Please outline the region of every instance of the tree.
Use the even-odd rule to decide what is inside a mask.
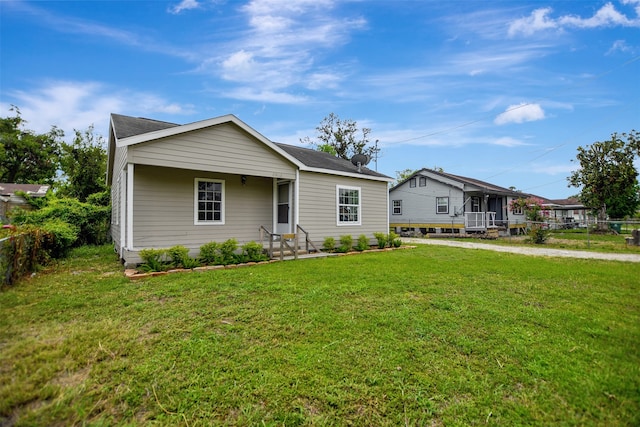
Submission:
[[[106,184],[105,180],[107,157],[103,136],[95,135],[93,125],[82,132],[77,130],[72,144],[62,143],[62,151],[60,162],[63,173],[63,181],[59,190],[60,194],[77,198],[81,201],[87,201],[89,196],[106,190]]]
[[[583,204],[598,216],[599,228],[603,230],[607,229],[605,221],[607,217],[620,218],[634,214],[640,204],[640,196],[638,180],[638,173],[634,165],[634,158],[640,155],[640,133],[633,130],[628,134],[624,133],[620,135],[613,133],[610,140],[595,143],[590,146],[578,147],[578,153],[576,158],[580,165],[579,169],[573,172],[568,179],[569,186],[580,187],[581,191],[579,197]]]
[[[59,165],[60,141],[64,135],[63,131],[54,126],[48,134],[37,134],[24,128],[26,123],[16,106],[9,109],[17,114],[13,117],[0,118],[0,182],[15,183],[26,183],[53,184]]]
[[[316,129],[317,133],[315,142],[308,137],[302,138],[300,141],[311,146],[320,151],[327,152],[344,159],[349,160],[356,154],[365,154],[372,158],[378,154],[380,150],[377,147],[378,140],[375,140],[373,146],[369,146],[370,142],[369,137],[371,130],[370,128],[363,128],[359,130],[356,122],[350,119],[343,120],[333,113],[330,113],[329,116],[325,117]],[[357,135],[361,131],[361,136]]]
[[[414,173],[417,171],[412,169],[408,168],[400,171],[396,171],[396,179],[393,185],[396,185],[402,182],[408,178]]]

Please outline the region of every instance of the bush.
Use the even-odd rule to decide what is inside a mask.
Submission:
[[[536,244],[544,244],[548,240],[549,234],[549,230],[539,225],[534,225],[529,232],[527,241]]]
[[[172,266],[178,268],[184,268],[188,269],[197,267],[201,264],[197,260],[189,256],[189,249],[183,246],[179,245],[168,249],[167,253],[171,259]]]
[[[387,241],[387,235],[383,234],[385,233],[378,232],[376,233],[374,233],[374,238],[375,237],[378,243],[378,248],[382,249],[386,247]]]
[[[140,265],[140,271],[151,272],[163,271],[167,269],[171,266],[167,259],[167,249],[153,249],[144,249],[139,252],[139,254],[144,263]]]
[[[45,231],[46,236],[43,247],[51,257],[56,259],[66,257],[74,245],[78,238],[78,228],[66,222],[59,220],[49,220],[44,222],[40,228]]]
[[[358,237],[358,239],[357,244],[355,248],[359,251],[363,251],[369,249],[369,239],[366,235],[362,234]]]
[[[335,248],[336,245],[335,240],[333,237],[326,237],[324,240],[323,245],[323,249],[328,252],[333,252]]]
[[[0,282],[4,285],[13,285],[22,277],[31,272],[35,271],[39,266],[47,263],[50,259],[49,255],[43,247],[45,243],[46,239],[50,238],[47,232],[37,227],[26,227],[18,230],[0,243],[0,270],[2,277]]]
[[[239,259],[235,252],[238,250],[238,244],[236,239],[230,239],[222,243],[214,242],[210,242],[201,246],[200,249],[200,259],[203,264],[212,265],[226,265],[236,263]]]
[[[31,211],[27,211],[20,209],[14,209],[11,213],[12,223],[17,225],[26,224],[36,225],[40,226],[46,222],[54,220],[66,222],[77,228],[79,234],[73,246],[81,246],[86,244],[95,245],[100,245],[108,242],[110,237],[109,233],[111,209],[107,206],[99,206],[81,202],[76,199],[51,199],[48,203],[39,210]]]
[[[253,241],[247,243],[242,246],[242,260],[245,262],[258,262],[267,260],[270,258],[264,253],[264,249],[261,244]]]
[[[336,250],[341,253],[345,253],[350,251],[352,249],[353,241],[352,236],[350,235],[344,235],[340,237],[340,245]]]
[[[392,243],[393,247],[398,248],[402,245],[402,242],[400,238],[395,238]]]
[[[218,261],[218,246],[219,246],[217,242],[210,242],[205,244],[200,247],[200,251],[199,258],[203,264],[211,265],[215,265],[220,264],[216,261]]]

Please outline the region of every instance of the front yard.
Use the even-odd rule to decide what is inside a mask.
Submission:
[[[637,263],[540,258],[493,252],[421,245],[417,249],[275,263],[244,268],[175,274],[132,282],[125,278],[110,247],[84,247],[46,274],[40,273],[0,293],[0,425],[144,424],[173,425],[535,425],[638,425],[640,421],[640,279]]]

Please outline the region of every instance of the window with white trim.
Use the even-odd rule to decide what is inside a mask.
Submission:
[[[515,215],[521,215],[523,214],[523,210],[521,206],[514,206],[512,212]]]
[[[409,182],[410,182],[410,187],[412,188],[416,187],[416,178],[411,178]]]
[[[392,203],[392,214],[395,215],[401,215],[402,213],[402,200],[393,200]]]
[[[224,192],[225,184],[224,180],[219,180],[196,178],[194,186],[195,190],[194,203],[195,218],[194,219],[195,224],[215,224],[219,225],[224,224],[225,215],[224,214]]]
[[[436,213],[439,214],[444,214],[448,213],[449,209],[449,197],[437,197],[436,200]]]
[[[361,191],[360,187],[356,187],[336,186],[337,196],[337,225],[361,225],[361,199],[360,195]]]
[[[427,178],[422,176],[419,179],[419,186],[421,187],[425,187],[427,184]]]

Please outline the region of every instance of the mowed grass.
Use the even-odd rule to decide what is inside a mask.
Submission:
[[[68,261],[0,293],[0,425],[334,425],[387,426],[410,425],[573,425],[618,426],[640,424],[640,267],[635,263],[547,258],[425,245],[412,249],[285,262],[235,269],[173,274],[130,283],[109,247],[81,248]]]

